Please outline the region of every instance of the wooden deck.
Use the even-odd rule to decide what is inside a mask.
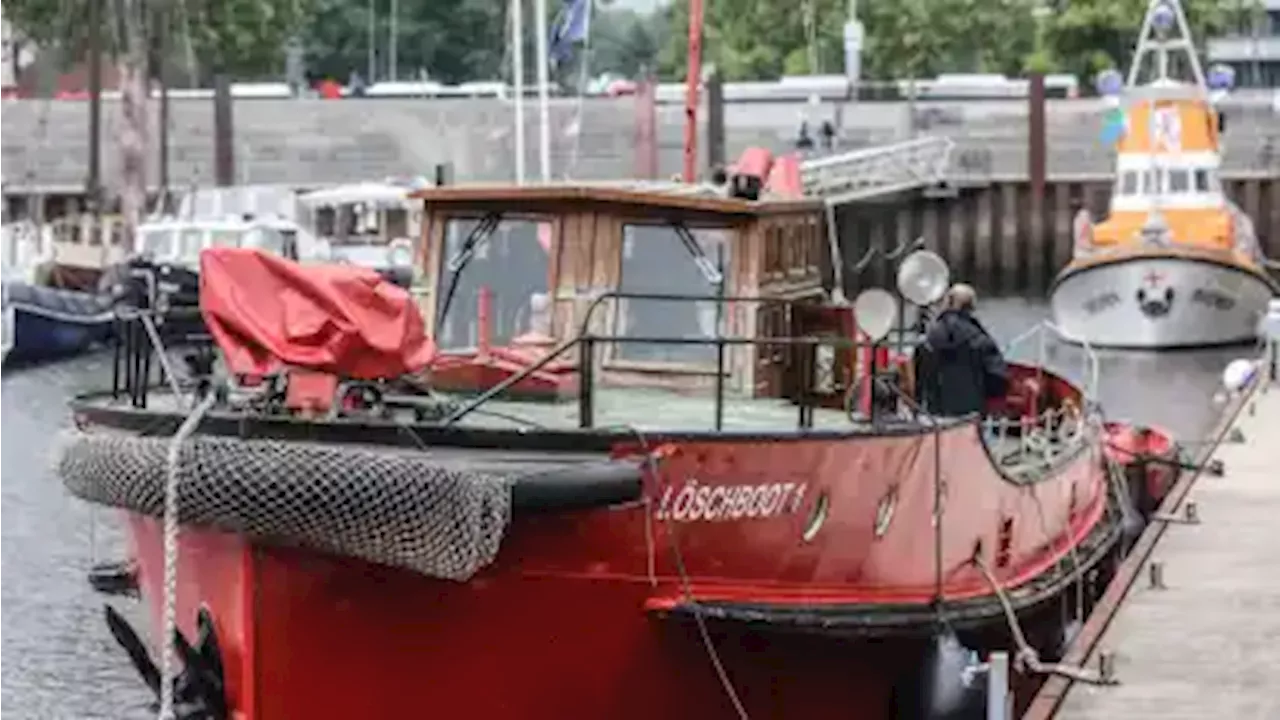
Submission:
[[[1226,464],[1224,477],[1201,476],[1186,497],[1195,504],[1201,524],[1169,524],[1087,664],[1096,669],[1100,652],[1113,653],[1117,686],[1100,687],[1075,684],[1067,693],[1056,717],[1070,719],[1219,718],[1237,720],[1274,720],[1280,717],[1280,686],[1276,683],[1280,662],[1280,574],[1277,570],[1277,554],[1280,550],[1280,386],[1258,389],[1235,421],[1245,442],[1223,445],[1215,455]],[[1151,562],[1160,565],[1164,589],[1152,587]]]

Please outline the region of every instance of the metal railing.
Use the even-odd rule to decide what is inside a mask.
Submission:
[[[1080,346],[1082,352],[1083,370],[1082,380],[1083,386],[1083,393],[1086,403],[1096,403],[1099,374],[1099,362],[1095,351],[1087,340],[1069,333],[1050,321],[1043,320],[1005,344],[1004,353],[1006,357],[1011,357],[1016,349],[1033,339],[1038,342],[1038,346],[1035,365],[1042,368],[1048,367],[1048,343],[1050,339],[1060,340]]]

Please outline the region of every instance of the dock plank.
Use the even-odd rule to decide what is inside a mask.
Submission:
[[[1222,459],[1227,470],[1223,477],[1203,476],[1187,498],[1198,505],[1200,525],[1174,524],[1166,530],[1149,560],[1163,565],[1164,589],[1152,588],[1146,567],[1094,652],[1114,652],[1117,686],[1101,687],[1074,684],[1056,716],[1067,720],[1215,718],[1280,720],[1280,683],[1276,682],[1280,659],[1280,572],[1276,571],[1280,539],[1280,386],[1259,389],[1236,423],[1246,442],[1223,445],[1214,456]],[[1089,658],[1090,665],[1096,667],[1097,657]]]

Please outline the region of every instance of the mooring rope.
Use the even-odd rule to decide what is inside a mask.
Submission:
[[[174,720],[174,683],[176,672],[174,640],[177,624],[176,612],[177,596],[178,542],[180,529],[178,513],[178,489],[181,449],[182,444],[195,430],[203,417],[216,401],[217,393],[209,392],[205,397],[187,416],[171,440],[168,451],[168,472],[166,484],[163,523],[164,563],[164,587],[162,633],[161,698],[159,714],[160,720]]]
[[[1038,652],[1027,641],[1014,610],[1005,590],[978,553],[970,560],[981,572],[1000,602],[1004,612],[1008,626],[1017,649],[1015,657],[1015,665],[1018,669],[1025,668],[1035,674],[1056,675],[1093,685],[1112,685],[1116,682],[1083,668],[1059,663],[1045,663],[1040,660]]]

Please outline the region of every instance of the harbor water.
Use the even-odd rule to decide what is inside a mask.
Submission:
[[[126,543],[113,513],[69,498],[53,471],[59,433],[71,424],[65,401],[78,392],[104,388],[110,381],[110,353],[100,353],[63,362],[30,368],[5,368],[2,383],[2,502],[0,506],[3,556],[0,711],[10,719],[152,718],[149,694],[121,648],[111,638],[103,617],[103,602],[110,602],[139,628],[143,610],[138,600],[104,598],[92,592],[85,577],[93,563],[123,558]],[[1189,443],[1200,439],[1217,421],[1218,409],[1213,402],[1223,368],[1231,359],[1249,354],[1250,348],[1160,353],[1098,352],[1098,397],[1109,418],[1159,425]],[[979,303],[979,315],[997,338],[1007,342],[1049,315],[1044,302],[1018,299],[992,299]],[[1085,352],[1080,349],[1045,343],[1048,365],[1079,381],[1086,376]],[[1034,360],[1041,351],[1039,340],[1031,337],[1012,353],[1020,359]]]

